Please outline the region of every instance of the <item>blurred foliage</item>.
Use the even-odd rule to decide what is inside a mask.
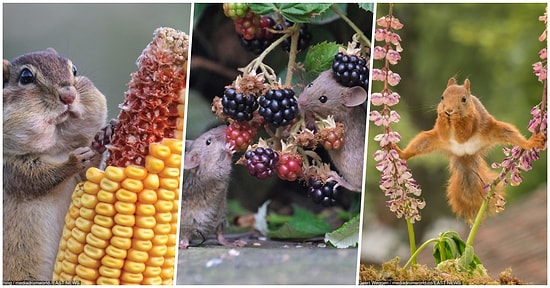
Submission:
[[[537,18],[545,12],[545,4],[479,4],[475,3],[459,4],[399,4],[394,5],[393,13],[404,25],[403,29],[396,32],[402,37],[402,61],[390,68],[401,75],[402,80],[395,90],[401,95],[401,102],[394,108],[401,114],[401,121],[392,127],[403,136],[399,146],[404,147],[419,131],[431,129],[435,123],[437,106],[448,79],[454,75],[461,84],[467,77],[472,82],[472,93],[480,98],[487,110],[499,120],[514,124],[527,137],[531,136],[526,127],[531,118],[530,109],[541,101],[543,86],[533,74],[531,64],[539,61],[538,52],[545,44],[538,41],[538,37],[544,29],[544,24]],[[450,208],[446,201],[446,185],[449,175],[447,171],[448,160],[440,154],[435,154],[419,157],[408,161],[414,177],[423,189],[422,195],[426,200],[427,205],[421,212],[423,219],[415,225],[418,239],[422,237],[422,230],[433,221],[444,215],[452,215]],[[378,187],[380,173],[374,167],[372,155],[378,148],[378,143],[373,141],[375,135],[381,133],[378,127],[370,125],[367,159],[367,184],[365,210],[376,211],[379,217],[395,223],[399,221],[385,206],[386,198]],[[508,205],[546,182],[547,176],[547,165],[546,152],[542,152],[540,160],[535,162],[533,170],[523,173],[524,181],[519,187],[506,187]],[[488,163],[499,162],[505,157],[498,145],[486,157]],[[388,14],[388,4],[377,4],[377,19]],[[373,83],[372,92],[381,91],[381,83]],[[381,67],[380,61],[375,61],[374,66]]]
[[[78,69],[78,74],[86,76],[92,80],[96,86],[107,98],[110,119],[117,117],[119,112],[118,106],[124,99],[131,73],[137,70],[136,60],[148,43],[152,40],[154,30],[159,27],[170,27],[183,31],[189,35],[190,29],[191,3],[171,4],[137,4],[83,3],[79,4],[71,3],[4,3],[3,8],[3,59],[10,60],[24,53],[42,50],[51,47],[62,55],[71,59]]]

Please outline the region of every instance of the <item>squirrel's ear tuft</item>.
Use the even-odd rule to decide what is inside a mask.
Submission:
[[[456,84],[456,79],[453,77],[452,77],[448,80],[447,87],[452,85]]]
[[[464,82],[464,87],[469,93],[470,91],[470,83],[469,79],[466,79]]]

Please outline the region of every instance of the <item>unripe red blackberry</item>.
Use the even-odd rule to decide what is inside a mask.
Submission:
[[[247,149],[249,145],[253,144],[256,133],[256,129],[247,122],[233,121],[228,127],[226,131],[226,142],[230,144],[237,151],[243,151]]]
[[[302,171],[302,166],[303,160],[301,155],[297,153],[293,152],[282,152],[279,159],[277,166],[277,174],[280,179],[288,181],[294,181],[303,175]]]
[[[256,33],[255,37],[249,40],[245,39],[241,34],[239,36],[241,43],[247,50],[259,55],[280,36],[279,35],[275,35],[268,30],[274,28],[275,22],[272,17],[266,16],[261,16],[259,23],[259,28]]]
[[[250,40],[254,38],[259,27],[260,21],[260,15],[256,14],[249,9],[248,10],[244,17],[240,18],[234,20],[235,30],[237,34],[242,35],[243,39]]]

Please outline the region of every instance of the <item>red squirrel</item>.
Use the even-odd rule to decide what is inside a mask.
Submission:
[[[535,134],[527,140],[514,125],[496,120],[485,108],[477,97],[470,93],[470,82],[467,78],[462,85],[457,85],[455,78],[450,78],[437,109],[437,118],[434,127],[430,130],[421,132],[415,136],[403,150],[396,146],[395,147],[401,158],[406,160],[415,156],[437,151],[447,154],[450,160],[449,166],[450,174],[447,190],[448,201],[454,213],[459,217],[463,216],[467,220],[473,220],[483,200],[485,193],[484,187],[497,178],[497,173],[489,168],[483,157],[490,148],[498,144],[505,144],[519,146],[524,149],[541,148],[545,147],[546,137],[543,133]],[[503,191],[502,185],[497,185],[495,193],[502,195]]]

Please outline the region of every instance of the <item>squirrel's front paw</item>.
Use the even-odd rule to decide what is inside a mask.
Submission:
[[[546,141],[547,138],[545,134],[541,133],[537,133],[537,134],[532,135],[529,141],[531,145],[529,146],[532,148],[538,148],[542,149],[545,147]]]
[[[89,168],[92,164],[92,159],[98,155],[92,148],[88,147],[80,147],[71,152],[71,153],[69,157],[69,162],[73,163],[78,166],[82,169]]]

